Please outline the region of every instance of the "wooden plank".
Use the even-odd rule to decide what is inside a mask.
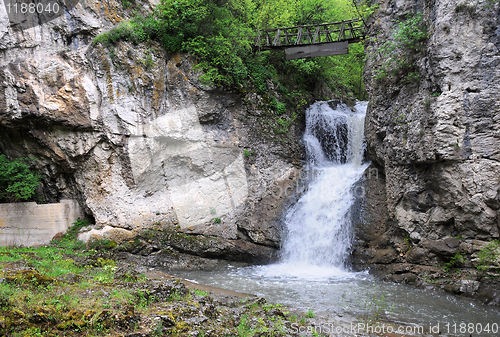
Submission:
[[[278,29],[274,39],[273,42],[273,46],[277,46],[281,45],[280,34],[280,29]]]
[[[295,42],[296,46],[297,44],[301,44],[302,32],[302,27],[300,27],[298,31],[297,37]]]
[[[317,29],[316,29],[312,43],[315,44],[313,43],[321,42],[321,35],[319,34],[320,28],[321,27],[317,27]],[[317,39],[319,35],[319,42]]]
[[[348,44],[347,40],[342,42],[337,42],[322,44],[316,44],[304,46],[286,48],[285,51],[286,60],[291,60],[296,59],[318,57],[323,56],[340,55],[348,53]]]
[[[281,28],[279,29],[284,29],[303,28],[313,27],[322,26],[339,24],[346,23],[354,23],[363,21],[360,19],[353,19],[351,20],[346,20],[337,22],[320,24],[305,25],[299,26],[294,26]],[[277,30],[277,28],[273,28],[275,29],[266,29],[262,31],[265,31],[272,32]]]
[[[343,40],[344,38],[345,40],[345,24],[343,21],[342,24],[339,35],[338,40],[339,41]]]

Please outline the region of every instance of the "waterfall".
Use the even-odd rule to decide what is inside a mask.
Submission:
[[[317,102],[306,110],[306,131],[304,135],[310,179],[308,188],[296,204],[291,207],[284,218],[285,236],[282,247],[282,262],[267,269],[266,274],[283,275],[298,277],[330,277],[346,274],[346,263],[353,237],[351,225],[351,209],[356,197],[361,197],[363,191],[354,189],[355,184],[361,177],[368,164],[363,164],[364,150],[364,120],[367,102],[359,102],[353,111],[343,103],[325,102]]]

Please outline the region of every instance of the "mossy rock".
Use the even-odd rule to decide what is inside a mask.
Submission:
[[[15,284],[24,284],[28,283],[37,286],[41,286],[39,285],[45,286],[56,283],[56,281],[54,278],[44,275],[40,274],[37,270],[33,270],[24,270],[9,272],[4,274],[5,279],[6,283]]]
[[[113,315],[111,311],[107,309],[104,310],[103,310],[98,314],[93,316],[92,324],[97,323],[102,324],[103,327],[107,328],[111,327],[114,323]]]
[[[85,321],[81,320],[72,320],[64,322],[63,322],[57,325],[57,329],[62,330],[79,329],[86,326],[87,324]]]
[[[16,326],[21,325],[25,322],[25,317],[26,317],[25,313],[17,309],[12,309],[8,314],[9,323]]]
[[[0,317],[0,331],[1,333],[3,329],[9,329],[11,325],[11,321],[9,317],[1,316]],[[0,334],[1,335],[3,336],[5,334]]]
[[[117,247],[117,242],[116,242],[112,240],[105,239],[99,240],[101,239],[96,239],[92,240],[92,239],[87,242],[87,245],[86,245],[88,249],[93,249],[97,251],[104,250],[111,250]]]
[[[163,326],[168,328],[172,327],[176,325],[176,321],[172,313],[173,312],[161,312],[160,311],[159,316],[161,319]]]
[[[89,321],[93,318],[96,313],[96,311],[94,310],[86,310],[83,316],[84,319],[88,321]]]
[[[182,321],[175,324],[175,326],[176,330],[180,331],[185,332],[189,331],[191,329],[190,325],[186,322]]]
[[[50,321],[49,317],[46,313],[42,312],[37,312],[30,317],[29,321],[36,324],[39,323],[45,323]]]
[[[68,321],[71,320],[81,320],[83,316],[83,313],[79,312],[75,310],[72,310],[67,313],[66,318]]]

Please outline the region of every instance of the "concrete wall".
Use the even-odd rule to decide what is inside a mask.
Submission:
[[[51,204],[37,204],[34,202],[0,204],[0,246],[12,246],[16,245],[29,246],[49,243],[53,236],[59,232],[65,232],[72,223],[76,221],[78,217],[82,217],[82,213],[79,205],[76,200],[61,200],[61,203]]]

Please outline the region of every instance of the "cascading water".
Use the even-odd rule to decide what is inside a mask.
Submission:
[[[354,201],[354,194],[353,185],[362,175],[367,165],[361,165],[364,152],[363,134],[366,105],[357,104],[355,114],[345,104],[339,104],[335,110],[331,108],[327,102],[319,102],[308,108],[306,116],[306,131],[304,137],[308,160],[315,177],[307,192],[286,215],[285,222],[288,229],[288,235],[283,246],[283,256],[285,261],[292,263],[296,262],[322,266],[333,266],[340,267],[344,265],[346,256],[351,245],[350,209]]]
[[[367,103],[357,103],[354,112],[344,104],[339,104],[333,109],[329,102],[317,102],[306,111],[306,131],[304,137],[309,165],[306,171],[313,174],[307,191],[288,212],[285,217],[286,234],[282,250],[282,263],[265,268],[267,274],[277,274],[307,278],[329,277],[342,274],[352,241],[350,210],[354,202],[355,196],[354,184],[359,180],[367,166],[362,164],[364,152],[364,119]]]

